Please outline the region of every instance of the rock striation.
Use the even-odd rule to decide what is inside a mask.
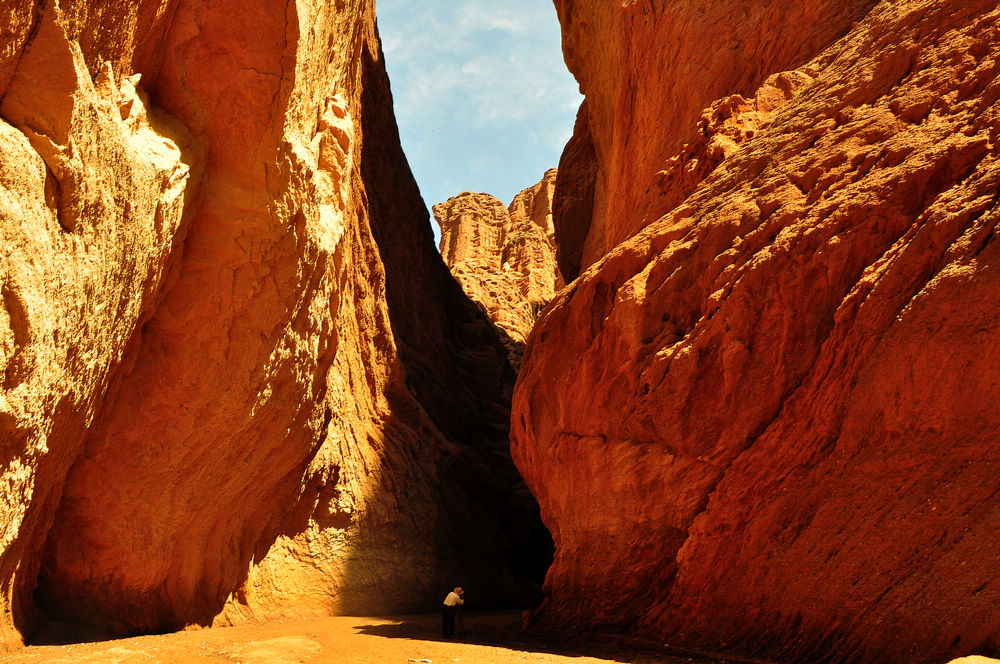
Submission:
[[[762,3],[592,3],[558,0],[567,58],[587,94],[584,113],[596,163],[588,236],[580,278],[556,297],[534,328],[515,392],[512,435],[515,459],[536,496],[556,543],[556,558],[546,580],[546,601],[533,620],[549,627],[622,630],[682,645],[766,656],[777,661],[932,662],[1000,648],[1000,586],[995,582],[1000,454],[997,449],[1000,349],[995,299],[1000,277],[1000,246],[995,240],[1000,192],[1000,11],[993,1],[799,2],[793,11]],[[562,244],[559,200],[567,164],[587,162],[585,140],[559,169],[555,224]]]
[[[441,229],[440,251],[447,265],[470,299],[480,304],[489,317],[506,334],[509,355],[515,368],[519,365],[524,345],[540,311],[564,285],[556,258],[552,209],[557,171],[550,168],[539,183],[519,193],[508,207],[490,194],[465,192],[433,207],[434,217]]]
[[[16,647],[47,619],[117,634],[340,612],[381,613],[432,609],[458,580],[485,606],[523,606],[552,546],[507,451],[512,371],[494,327],[454,282],[434,249],[427,214],[400,149],[375,24],[370,0],[238,3],[185,0],[55,0],[44,3],[12,2],[2,18],[5,39],[0,50],[0,377],[0,650]]]

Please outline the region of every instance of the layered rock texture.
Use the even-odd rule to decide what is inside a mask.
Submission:
[[[788,6],[752,1],[684,0],[676,3],[657,0],[617,3],[555,0],[563,30],[563,49],[569,69],[577,78],[586,97],[571,140],[559,165],[555,224],[566,236],[560,239],[560,265],[568,282],[578,275],[573,266],[587,267],[609,250],[670,210],[687,192],[664,191],[661,171],[670,169],[673,157],[688,160],[686,145],[701,141],[697,119],[712,102],[735,94],[752,95],[768,76],[804,64],[859,20],[877,0],[813,0]]]
[[[462,582],[483,605],[518,605],[530,600],[530,579],[545,570],[546,533],[506,451],[513,373],[494,327],[453,281],[434,249],[428,218],[399,146],[370,0],[211,2],[188,0],[5,2],[0,53],[0,376],[0,649],[15,647],[45,618],[117,633],[169,630],[189,625],[338,612],[389,612],[435,608],[448,587]]]
[[[557,171],[551,168],[539,183],[519,193],[508,208],[491,194],[465,192],[433,207],[434,216],[441,229],[440,251],[451,271],[469,297],[480,304],[491,320],[505,333],[509,355],[515,368],[519,365],[525,343],[540,311],[564,285],[556,258],[552,209]]]
[[[555,298],[532,333],[514,398],[514,456],[536,496],[558,547],[537,623],[576,629],[621,629],[679,644],[761,654],[782,661],[931,662],[1000,646],[1000,588],[995,575],[1000,524],[1000,422],[999,247],[995,234],[1000,215],[1000,11],[993,0],[956,3],[938,0],[777,3],[703,1],[604,3],[557,0],[568,61],[587,95],[578,130],[559,167],[555,223],[563,262],[584,269],[579,279]],[[584,232],[560,214],[561,202],[581,214]]]

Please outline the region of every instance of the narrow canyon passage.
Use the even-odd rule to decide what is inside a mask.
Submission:
[[[45,0],[6,0],[0,18],[0,653],[14,661],[260,661],[385,658],[419,661],[667,661],[677,653],[721,653],[721,661],[852,664],[933,664],[1000,653],[1000,410],[1000,242],[1000,8],[995,0],[809,0],[792,5],[752,0],[555,0],[563,57],[585,97],[561,157],[501,196],[459,190],[424,202],[403,151],[372,0]],[[467,589],[468,644],[436,640],[441,599],[456,584]],[[473,23],[503,32],[525,25],[523,17],[459,2],[456,31]],[[630,650],[629,642],[657,646],[659,655]],[[488,626],[487,610],[514,610]],[[35,639],[79,643],[26,648]],[[427,202],[441,231],[437,247]]]

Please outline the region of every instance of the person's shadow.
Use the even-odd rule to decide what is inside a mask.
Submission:
[[[456,620],[456,637],[446,637],[441,634],[441,616],[437,614],[414,615],[394,617],[391,623],[359,625],[355,627],[358,633],[386,638],[441,642],[454,642],[504,648],[526,653],[542,653],[577,658],[587,656],[627,664],[717,664],[731,662],[765,664],[756,660],[715,656],[708,653],[681,652],[648,644],[630,644],[617,639],[574,637],[524,631],[520,612],[470,612],[462,610]]]
[[[429,614],[402,616],[393,619],[392,623],[361,625],[354,627],[359,633],[388,638],[430,641],[458,641],[477,645],[500,646],[527,652],[550,652],[556,654],[581,654],[564,643],[555,642],[550,638],[535,635],[521,631],[522,620],[520,612],[480,612],[461,609],[456,616],[456,635],[452,637],[443,637],[440,614]]]

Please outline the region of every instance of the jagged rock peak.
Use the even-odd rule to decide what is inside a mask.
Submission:
[[[552,208],[557,170],[549,169],[540,182],[520,192],[508,207],[490,194],[464,192],[433,207],[434,216],[441,229],[440,251],[451,271],[469,297],[480,304],[491,318],[510,338],[509,346],[515,363],[541,309],[564,284],[556,262]]]

